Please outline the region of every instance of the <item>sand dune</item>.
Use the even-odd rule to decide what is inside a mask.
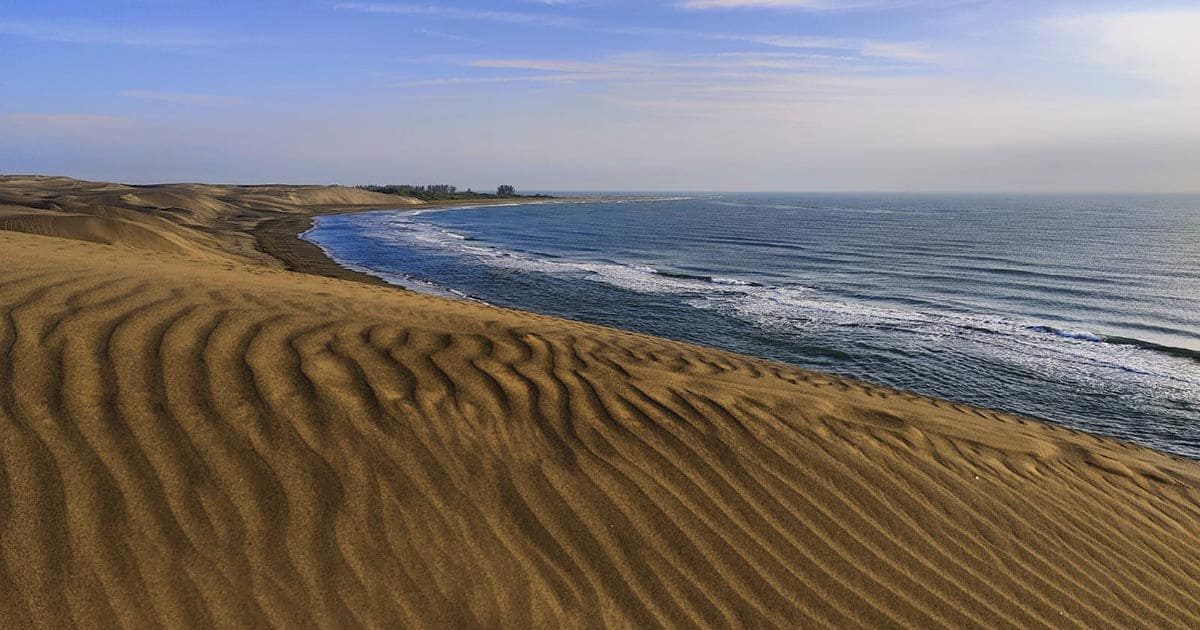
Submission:
[[[325,186],[172,184],[141,186],[81,181],[63,177],[23,176],[0,176],[0,229],[184,254],[233,259],[269,266],[279,266],[279,261],[262,254],[252,232],[263,221],[289,217],[306,218],[317,212],[387,207],[392,208],[423,204],[420,200],[338,186]]]
[[[258,626],[493,627],[623,626],[1200,627],[1200,464],[1051,426],[725,353],[607,329],[271,268],[242,253],[209,217],[210,242],[187,252],[114,237],[116,245],[0,231],[0,617],[7,626]]]

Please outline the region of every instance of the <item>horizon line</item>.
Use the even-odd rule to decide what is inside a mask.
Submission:
[[[592,194],[682,194],[705,195],[738,194],[849,194],[936,195],[949,194],[972,195],[1083,195],[1104,196],[1140,195],[1163,196],[1200,196],[1200,190],[1189,191],[1185,190],[1161,191],[1135,190],[985,190],[959,189],[729,189],[611,188],[566,187],[562,188],[541,186],[525,187],[518,186],[518,191],[523,190],[533,193]],[[305,182],[271,181],[246,182],[187,180],[165,181],[150,181],[93,179],[60,174],[20,173],[0,173],[0,177],[19,177],[64,178],[93,183],[111,183],[132,186],[204,185],[225,186],[337,186],[348,187],[369,186],[378,184],[309,181]],[[489,190],[491,186],[481,188],[476,192]],[[416,184],[381,184],[386,185],[420,185]],[[475,190],[474,186],[463,190]]]

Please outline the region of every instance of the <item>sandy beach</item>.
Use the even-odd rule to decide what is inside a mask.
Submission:
[[[550,317],[416,294],[339,267],[297,237],[315,214],[419,205],[413,200],[338,187],[177,185],[138,187],[39,177],[0,177],[0,614],[7,627],[597,627],[1200,627],[1200,463],[1043,423],[828,376],[753,358]]]

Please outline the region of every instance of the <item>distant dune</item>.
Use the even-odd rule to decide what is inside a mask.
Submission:
[[[272,260],[258,252],[250,229],[268,217],[308,215],[324,210],[422,205],[420,200],[338,186],[294,186],[272,185],[246,186],[187,184],[140,186],[87,182],[60,177],[10,176],[0,178],[0,229],[183,254],[240,257],[270,265]]]
[[[50,178],[0,178],[0,617],[6,627],[122,626],[623,627],[1200,627],[1200,463],[1032,421],[836,378],[760,360],[614,330],[304,273],[326,269],[312,251],[283,244],[313,213],[418,203],[339,187],[126,186]]]

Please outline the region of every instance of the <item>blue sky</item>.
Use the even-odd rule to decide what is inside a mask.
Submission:
[[[0,172],[40,172],[125,181],[447,182],[484,189],[502,181],[538,189],[1179,191],[1200,189],[1200,7],[1196,2],[993,2],[982,0],[543,0],[405,2],[132,0],[24,1],[0,2]]]

